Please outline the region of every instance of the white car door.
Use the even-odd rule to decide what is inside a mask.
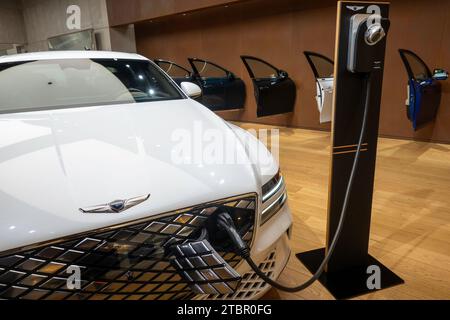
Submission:
[[[332,108],[333,90],[334,78],[318,78],[316,83],[317,91],[316,99],[318,107],[318,110],[320,114],[320,123],[324,123],[332,121]]]
[[[333,76],[334,68],[334,64],[332,60],[318,53],[306,51],[304,53],[308,61],[314,74],[316,81],[316,91],[317,89],[316,98],[317,104],[320,115],[320,123],[324,123],[332,121],[332,110],[333,88],[334,80]]]

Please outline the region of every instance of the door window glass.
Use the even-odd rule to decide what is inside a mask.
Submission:
[[[253,59],[248,59],[247,57],[246,61],[253,74],[254,78],[258,79],[271,78],[277,78],[278,76],[278,70],[267,64],[261,61]]]
[[[197,70],[201,78],[223,78],[227,77],[227,72],[224,70],[216,66],[205,61],[197,60],[192,60],[192,62]]]
[[[413,76],[415,79],[419,81],[423,81],[432,77],[429,70],[425,64],[421,60],[421,59],[412,53],[403,50],[403,54],[409,65]]]
[[[306,53],[307,56],[309,61],[312,65],[310,66],[312,67],[316,77],[319,78],[329,78],[333,77],[334,70],[334,66],[333,62],[317,54],[310,53],[310,54]]]
[[[189,78],[190,76],[190,72],[173,63],[164,61],[158,61],[157,63],[167,74],[173,78]]]

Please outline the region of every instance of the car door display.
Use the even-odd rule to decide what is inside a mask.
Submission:
[[[449,74],[445,71],[440,69],[435,69],[433,75],[423,60],[416,54],[409,50],[403,49],[399,49],[400,56],[405,66],[408,75],[407,98],[406,103],[407,117],[412,123],[414,130],[417,130],[424,125],[434,120],[437,114],[441,98],[441,85],[438,81],[447,79]]]
[[[332,118],[332,111],[333,89],[334,80],[333,76],[334,68],[334,62],[327,57],[315,52],[305,51],[304,53],[308,62],[311,67],[316,80],[316,92],[317,90],[316,98],[318,109],[320,113],[320,123],[330,122]]]
[[[193,70],[193,75],[196,82],[202,88],[203,94],[200,100],[197,100],[213,111],[239,109],[244,108],[246,93],[244,82],[230,71],[212,62],[196,58],[187,58]]]
[[[296,85],[289,77],[287,72],[279,69],[264,60],[250,56],[240,56],[253,82],[254,88],[254,92],[257,103],[257,116],[260,117],[293,112],[295,106],[296,92]]]
[[[191,71],[171,61],[160,59],[155,59],[154,62],[164,71],[179,85],[183,82],[194,82],[194,79]]]

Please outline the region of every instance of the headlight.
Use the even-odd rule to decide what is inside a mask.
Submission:
[[[286,202],[287,198],[284,181],[282,176],[279,171],[270,181],[263,185],[262,190],[262,205],[261,226],[265,223],[279,211]]]

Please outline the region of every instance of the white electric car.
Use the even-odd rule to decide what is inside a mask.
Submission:
[[[255,299],[261,297],[269,288],[231,248],[229,240],[219,231],[214,231],[216,212],[225,210],[231,215],[240,234],[251,248],[251,255],[261,269],[275,279],[286,265],[290,254],[288,240],[292,221],[283,180],[277,163],[264,145],[246,131],[226,122],[191,98],[202,93],[193,83],[182,83],[179,87],[156,65],[144,57],[134,54],[82,51],[21,54],[0,59],[0,299],[63,300],[70,299],[115,300],[194,299]],[[183,271],[174,267],[171,250],[178,244],[185,244],[200,238],[207,239],[220,259],[212,253],[183,261],[189,266]],[[229,281],[233,275],[234,287]]]

